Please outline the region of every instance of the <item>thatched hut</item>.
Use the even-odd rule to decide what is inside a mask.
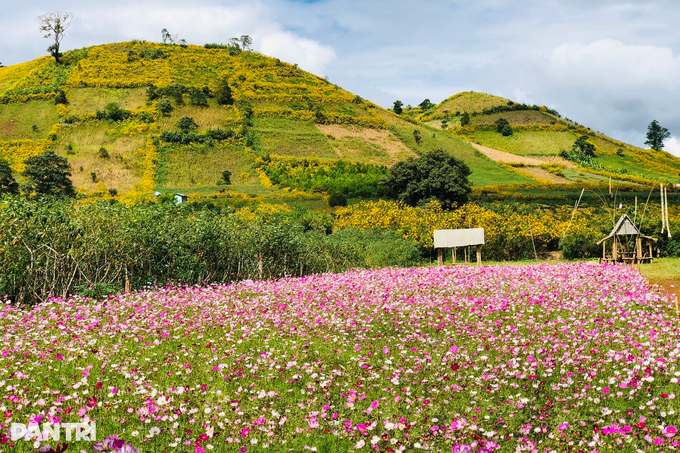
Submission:
[[[657,242],[658,239],[643,235],[627,215],[622,215],[609,235],[597,242],[597,245],[602,244],[602,257],[599,262],[620,262],[635,263],[652,262],[653,255],[652,242]],[[607,241],[612,241],[611,248],[607,248]],[[646,251],[643,245],[643,239],[647,243]]]

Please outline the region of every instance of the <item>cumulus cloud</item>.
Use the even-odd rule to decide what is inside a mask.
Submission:
[[[664,142],[664,150],[676,156],[680,157],[680,141],[675,137],[671,137]]]
[[[264,54],[274,56],[291,63],[297,63],[303,69],[318,75],[324,75],[325,67],[336,58],[335,52],[331,46],[323,45],[310,39],[302,38],[288,31],[277,31],[263,35],[258,49]]]

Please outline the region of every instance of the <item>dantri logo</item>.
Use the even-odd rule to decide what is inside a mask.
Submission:
[[[64,431],[66,441],[96,441],[96,422],[90,423],[43,423],[41,428],[38,423],[30,423],[27,425],[20,423],[12,423],[10,427],[10,436],[12,441],[17,441],[21,439],[29,440],[44,441],[51,439],[59,442],[62,430]]]

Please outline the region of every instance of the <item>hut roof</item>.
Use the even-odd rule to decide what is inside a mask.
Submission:
[[[625,213],[620,218],[615,226],[608,236],[604,238],[597,243],[599,246],[602,242],[615,236],[628,235],[632,235],[636,236],[641,235],[639,230]]]

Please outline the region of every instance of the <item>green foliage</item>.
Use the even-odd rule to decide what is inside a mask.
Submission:
[[[192,89],[190,92],[190,101],[192,105],[202,107],[209,107],[208,99],[204,91],[197,89]]]
[[[563,258],[571,260],[576,259],[590,259],[600,257],[602,252],[602,247],[596,243],[603,237],[595,234],[589,233],[587,234],[569,234],[560,240],[559,247],[563,254]]]
[[[66,159],[56,155],[51,151],[46,151],[43,155],[33,156],[24,161],[26,167],[22,175],[25,178],[26,182],[22,188],[27,195],[43,195],[59,197],[75,197],[75,192],[70,177],[70,165]]]
[[[595,149],[594,145],[588,142],[589,137],[586,135],[582,135],[577,139],[572,147],[572,152],[578,152],[588,157],[593,158],[595,157]]]
[[[403,111],[403,104],[400,100],[396,100],[393,105],[393,109],[394,113],[398,114],[398,115],[402,113]]]
[[[97,119],[102,120],[110,120],[115,122],[119,122],[129,118],[132,114],[127,110],[119,108],[121,107],[116,103],[110,103],[105,106],[104,111],[97,110],[95,112]]]
[[[420,103],[419,106],[423,112],[424,112],[430,109],[435,106],[429,99],[426,99]]]
[[[233,105],[234,101],[231,89],[228,82],[228,79],[225,78],[220,81],[217,89],[215,93],[215,98],[218,105]]]
[[[329,206],[332,207],[341,206],[339,207],[347,206],[347,198],[344,194],[335,192],[334,192],[330,194],[328,201]]]
[[[157,109],[159,113],[163,116],[170,116],[170,114],[173,110],[172,103],[167,99],[160,99],[157,104]]]
[[[233,56],[240,55],[241,51],[240,45],[228,44],[224,44],[211,43],[203,45],[205,49],[219,49],[228,51],[229,55]]]
[[[517,111],[525,111],[530,110],[539,111],[542,109],[546,112],[555,116],[561,119],[561,116],[556,110],[545,107],[541,107],[537,105],[533,105],[519,104],[510,101],[505,105],[500,105],[492,107],[487,107],[482,110],[482,114],[491,114],[508,112]]]
[[[56,91],[54,102],[55,100],[55,104],[68,104],[68,100],[67,100],[65,92],[61,89],[60,89]]]
[[[504,127],[510,124],[509,123],[505,118],[500,118],[494,123],[497,132],[501,133]]]
[[[19,192],[19,186],[13,177],[12,172],[10,166],[8,162],[0,159],[0,196],[7,194],[12,195],[17,195]]]
[[[471,185],[468,178],[471,173],[470,169],[465,163],[442,150],[434,150],[426,153],[418,158],[410,158],[406,161],[399,162],[392,167],[388,176],[381,182],[392,197],[412,206],[426,203],[436,199],[444,208],[450,208],[467,203],[471,190]]]
[[[222,182],[226,185],[230,185],[231,183],[231,178],[232,174],[230,171],[226,170],[222,172]]]
[[[320,193],[341,194],[348,198],[365,197],[380,197],[386,192],[379,182],[388,172],[386,167],[360,163],[352,163],[342,160],[298,159],[290,158],[276,158],[264,157],[259,165],[265,172],[273,184],[283,187],[290,187],[309,192]]]
[[[649,124],[645,144],[650,146],[653,150],[659,151],[663,149],[664,145],[663,143],[665,139],[669,138],[671,135],[667,128],[660,126],[657,120],[654,120]]]
[[[177,129],[185,133],[192,132],[196,131],[199,127],[193,118],[189,117],[183,117],[177,121],[176,125]]]
[[[235,136],[234,132],[230,129],[224,129],[219,128],[215,129],[208,129],[203,135],[192,130],[186,131],[182,129],[175,131],[166,131],[161,133],[159,139],[165,142],[186,145],[193,143],[212,145],[213,141],[223,141]]]
[[[460,123],[462,127],[463,126],[466,126],[470,124],[470,116],[467,111],[462,115]]]
[[[511,124],[505,124],[500,131],[503,136],[507,137],[513,135],[513,131],[511,126],[509,125]]]
[[[26,200],[18,196],[0,200],[0,294],[8,294],[12,300],[31,304],[47,299],[50,295],[81,293],[97,299],[124,286],[127,276],[133,289],[172,279],[189,285],[250,279],[266,279],[345,270],[356,267],[414,264],[419,259],[415,245],[393,233],[353,232],[330,234],[330,218],[322,214],[309,212],[299,208],[290,213],[272,214],[263,217],[243,219],[220,209],[170,203],[150,203],[128,207],[123,204],[105,202],[83,205],[76,202],[56,201],[50,202]]]
[[[99,158],[104,159],[109,159],[110,157],[110,156],[107,149],[103,147],[100,147],[98,154]]]
[[[419,130],[417,129],[416,128],[413,132],[413,136],[415,141],[417,145],[421,145],[420,144],[422,140],[422,136]]]

